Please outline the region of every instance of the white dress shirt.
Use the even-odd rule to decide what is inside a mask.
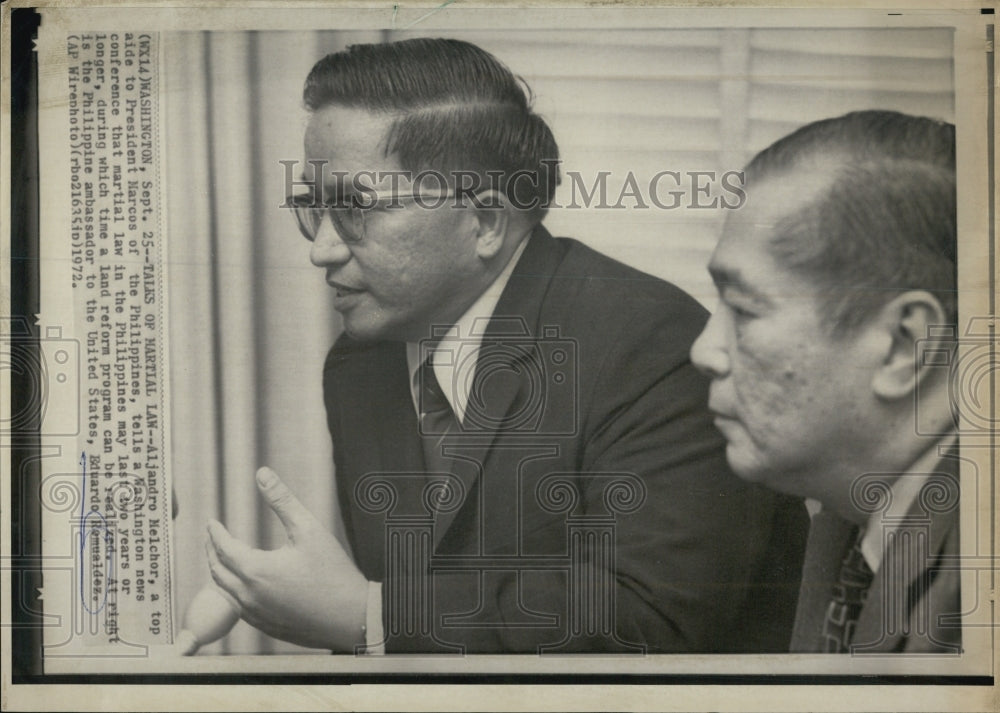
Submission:
[[[527,243],[525,239],[518,247],[503,270],[494,281],[442,337],[431,357],[435,376],[459,423],[463,423],[480,350],[486,329],[498,302]],[[411,395],[416,413],[420,415],[420,387],[417,374],[424,359],[430,356],[428,346],[419,342],[408,342],[406,346],[410,381]]]

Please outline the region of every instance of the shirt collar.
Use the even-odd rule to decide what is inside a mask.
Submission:
[[[957,433],[951,433],[936,442],[922,454],[906,474],[896,478],[890,486],[890,496],[888,508],[871,514],[867,522],[860,546],[862,554],[870,569],[874,572],[878,570],[884,558],[884,544],[888,533],[897,530],[900,525],[900,520],[909,510],[918,497],[922,488],[933,472],[944,451],[950,448],[957,440]],[[887,525],[884,520],[888,516],[894,519]]]
[[[502,271],[478,298],[443,336],[434,351],[432,361],[434,372],[442,391],[460,423],[464,420],[470,389],[478,362],[478,355],[487,327],[502,294],[529,240],[525,239],[521,242]],[[427,347],[420,342],[407,342],[406,347],[412,397],[415,409],[419,415],[419,386],[417,373],[423,360],[428,354]]]

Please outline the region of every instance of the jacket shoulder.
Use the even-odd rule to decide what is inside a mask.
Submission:
[[[647,336],[665,332],[671,343],[690,345],[702,330],[708,318],[708,311],[689,294],[675,285],[600,253],[572,238],[556,238],[564,249],[564,255],[553,277],[544,312],[548,314],[560,314],[567,325],[581,322],[604,326],[605,334],[609,325],[629,325],[629,331],[647,330]]]

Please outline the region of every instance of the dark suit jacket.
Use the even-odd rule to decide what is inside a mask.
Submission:
[[[424,467],[403,343],[359,343],[343,336],[329,353],[324,374],[325,400],[333,442],[339,500],[354,557],[369,580],[384,582],[385,599],[401,609],[385,613],[388,651],[437,651],[452,643],[466,652],[533,652],[551,644],[569,651],[622,651],[634,644],[648,652],[783,651],[789,641],[808,521],[802,503],[739,481],[726,467],[723,441],[706,411],[707,382],[689,363],[688,350],[705,323],[706,311],[678,288],[614,261],[571,239],[555,239],[539,226],[530,239],[489,323],[474,386],[474,410],[455,471],[466,496],[455,512],[437,513],[432,542],[400,535],[407,522],[406,494],[379,512],[371,474],[384,473],[399,484]],[[433,546],[432,588],[401,597],[406,569],[398,561]],[[426,597],[434,599],[431,623],[414,620]],[[572,565],[574,547],[586,556]]]
[[[881,565],[876,572],[857,622],[851,645],[853,654],[898,652],[903,653],[959,653],[961,643],[960,610],[958,454],[953,451],[941,461],[922,489],[922,493],[908,510],[889,539]],[[824,651],[823,624],[844,553],[850,545],[852,526],[835,515],[820,513],[814,518],[802,579],[802,586],[792,643],[792,651],[817,653]]]

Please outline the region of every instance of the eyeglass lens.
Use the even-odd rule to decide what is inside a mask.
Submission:
[[[323,217],[328,215],[340,238],[346,242],[359,242],[364,236],[364,212],[356,207],[344,206],[316,206],[293,202],[295,213],[299,223],[300,230],[308,240],[313,241],[317,235],[321,226]]]

